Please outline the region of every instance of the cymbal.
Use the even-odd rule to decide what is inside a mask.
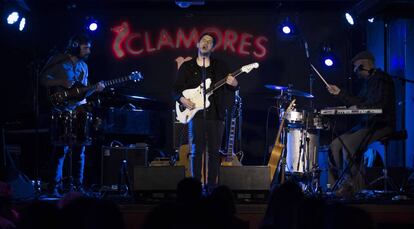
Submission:
[[[152,101],[155,100],[155,99],[142,96],[136,95],[128,95],[124,94],[125,97],[130,99],[139,101],[146,100]]]
[[[266,88],[273,90],[278,90],[289,95],[298,96],[308,98],[313,98],[315,97],[311,94],[304,92],[303,92],[299,90],[287,87],[275,85],[265,85]]]

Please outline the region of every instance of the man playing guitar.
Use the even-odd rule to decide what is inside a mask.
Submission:
[[[207,79],[211,79],[213,85],[217,82],[226,78],[225,85],[217,90],[209,99],[211,104],[206,110],[206,121],[203,120],[203,111],[197,113],[189,123],[190,134],[191,142],[195,145],[191,148],[190,161],[190,169],[194,178],[201,179],[202,157],[206,143],[208,150],[208,174],[207,187],[210,189],[216,187],[218,171],[220,164],[220,156],[219,151],[224,131],[224,121],[225,109],[231,107],[231,104],[234,100],[234,92],[238,84],[236,78],[229,74],[228,66],[222,61],[210,57],[215,44],[215,39],[213,35],[209,33],[205,33],[200,36],[197,45],[198,50],[197,57],[183,63],[179,69],[177,79],[174,85],[174,99],[186,108],[191,110],[195,108],[195,103],[182,95],[183,91],[190,88],[194,88],[200,85],[203,80],[203,70]],[[208,135],[205,138],[204,134]]]
[[[89,37],[85,34],[80,34],[72,37],[70,40],[65,53],[52,56],[44,67],[41,73],[41,84],[46,87],[48,91],[52,93],[57,90],[66,90],[77,84],[88,86],[88,67],[85,62],[91,53],[91,42]],[[56,196],[60,196],[60,190],[62,179],[62,172],[65,156],[71,150],[74,160],[76,169],[74,175],[74,186],[80,191],[82,191],[85,147],[86,146],[77,144],[72,146],[64,145],[63,147],[63,151],[55,152],[54,157],[54,169],[55,173],[51,182],[52,194]],[[66,103],[62,105],[52,107],[52,113],[59,112],[80,112],[81,106],[86,103],[85,97],[91,94],[95,91],[101,91],[106,87],[101,81],[94,89],[87,91],[84,97],[66,101]]]

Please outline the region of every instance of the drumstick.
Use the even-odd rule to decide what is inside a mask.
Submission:
[[[310,64],[312,68],[317,74],[325,84],[327,87],[331,87],[330,86],[327,82],[318,71],[313,65],[314,64]]]

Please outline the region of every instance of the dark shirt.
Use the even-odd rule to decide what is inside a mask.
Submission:
[[[184,62],[179,68],[176,80],[173,87],[174,93],[174,99],[179,102],[180,97],[182,97],[182,93],[184,90],[198,87],[202,82],[202,67],[198,66],[195,57],[194,59]],[[212,120],[224,120],[226,109],[230,109],[234,100],[234,92],[237,87],[233,87],[230,85],[226,84],[218,89],[209,97],[210,105],[207,109],[207,119]],[[206,68],[206,78],[210,78],[212,82],[211,87],[217,82],[226,77],[230,73],[227,65],[222,61],[215,59],[210,59],[210,66]],[[203,110],[196,113],[195,118],[203,118]]]
[[[395,129],[396,122],[395,91],[394,83],[391,77],[386,73],[379,69],[376,69],[375,73],[365,80],[362,88],[358,96],[353,96],[349,94],[345,91],[341,90],[338,96],[340,99],[348,105],[356,105],[358,109],[382,109],[383,113],[379,115],[368,115],[364,116],[361,124],[367,126],[372,126],[376,129],[384,127],[388,127]]]

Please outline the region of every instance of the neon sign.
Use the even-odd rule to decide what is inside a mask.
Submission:
[[[147,54],[155,53],[163,50],[184,48],[188,49],[196,47],[197,42],[200,35],[206,32],[209,32],[215,35],[217,39],[214,51],[223,51],[237,54],[244,57],[250,56],[256,59],[264,59],[267,54],[267,45],[268,39],[264,36],[256,36],[252,34],[244,32],[238,32],[230,29],[222,30],[216,27],[208,27],[203,29],[193,28],[188,31],[184,31],[182,28],[178,28],[174,34],[174,35],[165,29],[162,29],[155,35],[148,31],[132,32],[127,22],[120,23],[122,24],[111,28],[115,35],[112,45],[112,51],[117,58],[123,58],[127,56],[141,56]]]

